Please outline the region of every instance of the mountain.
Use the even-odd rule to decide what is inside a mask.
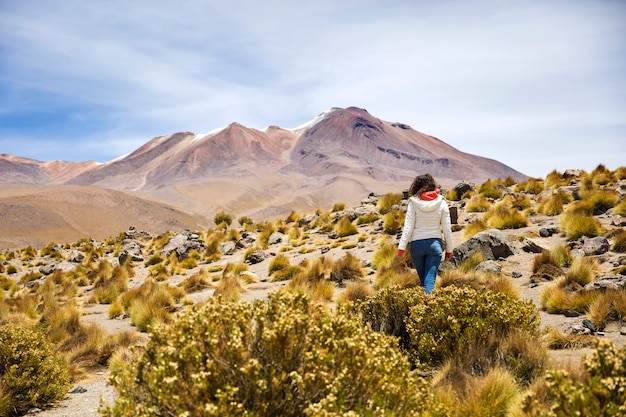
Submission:
[[[444,188],[452,187],[461,181],[481,183],[490,178],[512,178],[518,181],[525,180],[527,176],[497,161],[463,152],[434,137],[420,132],[403,123],[384,121],[357,107],[329,109],[309,122],[294,129],[271,126],[262,131],[234,123],[205,135],[183,132],[154,138],[133,152],[106,163],[53,161],[45,162],[4,154],[0,154],[0,184],[15,186],[29,186],[60,187],[67,192],[68,187],[92,187],[121,191],[132,196],[201,216],[210,223],[216,211],[226,210],[236,218],[245,215],[256,219],[280,216],[290,212],[329,209],[336,203],[357,204],[370,193],[399,192],[408,187],[415,175],[429,171]],[[0,191],[0,202],[6,197]]]

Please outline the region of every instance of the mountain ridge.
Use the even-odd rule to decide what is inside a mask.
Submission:
[[[69,196],[78,187],[92,187],[123,192],[134,198],[138,198],[203,218],[202,223],[208,225],[218,211],[226,211],[235,217],[248,216],[256,220],[281,216],[292,211],[313,211],[319,208],[330,209],[336,202],[354,206],[370,193],[400,192],[408,187],[415,175],[429,171],[444,188],[451,188],[460,182],[481,183],[491,178],[512,178],[517,181],[528,179],[526,175],[498,161],[464,152],[449,145],[437,138],[418,131],[404,123],[384,121],[357,107],[331,109],[321,113],[310,121],[292,129],[271,125],[263,130],[254,129],[235,122],[206,134],[185,131],[153,138],[132,152],[104,163],[95,162],[41,161],[0,153],[0,204],[6,198],[1,189],[33,186],[55,188]],[[91,205],[96,212],[99,204],[107,203],[111,196],[96,193]],[[106,222],[106,215],[101,215],[95,222]],[[195,216],[189,227],[197,224]],[[46,206],[42,201],[38,209]],[[28,218],[17,221],[27,223]]]

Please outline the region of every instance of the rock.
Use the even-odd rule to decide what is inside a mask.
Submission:
[[[536,240],[529,238],[524,238],[522,242],[522,248],[525,252],[534,253],[538,254],[548,250],[550,249],[546,245],[542,245],[543,242],[540,242]]]
[[[185,235],[187,234],[179,234],[171,238],[160,253],[160,256],[167,258],[171,253],[175,252],[178,260],[180,261],[188,257],[190,252],[194,250],[202,252],[206,249],[206,245],[201,241],[199,239],[197,235],[193,234]]]
[[[39,272],[45,276],[49,275],[55,271],[56,269],[56,263],[52,262],[51,262],[39,268]]]
[[[498,274],[502,271],[502,267],[495,261],[491,260],[483,262],[476,266],[475,270],[481,272],[490,273],[494,273]]]
[[[583,327],[584,327],[590,330],[592,334],[596,332],[596,328],[593,324],[589,319],[584,319],[582,322]]]
[[[608,239],[602,236],[590,238],[585,239],[583,245],[582,249],[587,256],[594,255],[598,255],[603,254],[609,251],[610,247],[610,243],[609,243]]]
[[[591,283],[587,284],[583,287],[582,291],[611,290],[618,290],[626,287],[626,276],[616,275],[612,275],[610,276],[604,276]]]
[[[470,191],[475,191],[475,187],[473,184],[463,181],[462,181],[455,186],[453,190],[455,191],[458,198],[460,198],[466,193]]]
[[[70,394],[84,393],[88,391],[87,389],[81,386],[77,386],[68,392]]]
[[[268,239],[268,245],[274,245],[282,242],[285,235],[279,232],[272,232]]]
[[[83,262],[85,256],[83,252],[77,250],[73,250],[71,251],[70,251],[67,257],[67,261],[79,264]]]
[[[258,238],[257,234],[253,232],[246,232],[242,234],[242,238],[240,239],[236,242],[236,246],[243,249],[251,247],[255,244]]]
[[[626,217],[625,217],[618,215],[614,215],[613,217],[612,215],[611,225],[619,227],[626,227]]]
[[[559,232],[557,227],[544,227],[539,230],[540,237],[549,237]]]
[[[248,255],[246,259],[246,263],[252,264],[256,264],[259,263],[263,261],[269,257],[269,255],[262,251],[254,251]]]
[[[123,247],[118,258],[120,265],[124,265],[129,260],[137,262],[144,262],[144,257],[142,251],[142,245],[135,241],[128,241]]]
[[[227,242],[220,243],[219,246],[220,252],[224,255],[228,256],[233,254],[236,248],[236,243],[232,241],[225,241]]]
[[[500,230],[494,229],[490,229],[479,233],[462,243],[453,250],[453,257],[450,262],[442,263],[442,264],[450,264],[453,266],[457,266],[467,259],[474,253],[479,252],[482,254],[485,261],[506,258],[514,254],[514,250],[506,237]]]

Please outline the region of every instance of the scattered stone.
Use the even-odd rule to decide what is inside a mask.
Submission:
[[[232,241],[227,241],[219,244],[219,248],[221,253],[224,255],[228,256],[233,254],[236,248],[236,243]]]
[[[522,248],[525,252],[534,253],[538,254],[548,250],[550,249],[545,245],[542,245],[543,242],[540,242],[534,239],[528,238],[524,238],[522,242]]]
[[[206,249],[206,245],[200,240],[197,234],[179,234],[171,238],[160,253],[160,256],[167,258],[171,253],[175,252],[179,261],[180,261],[188,257],[190,252],[194,250],[202,252]]]
[[[51,262],[39,268],[39,272],[45,276],[49,275],[55,271],[56,269],[56,265],[58,265],[54,262]]]
[[[608,252],[610,248],[610,244],[607,238],[602,236],[597,236],[599,237],[587,238],[584,240],[582,249],[587,256],[594,255],[599,255]]]
[[[441,263],[448,265],[457,266],[470,257],[473,253],[480,252],[483,256],[483,260],[496,260],[509,257],[514,254],[514,248],[509,244],[509,240],[500,230],[494,229],[489,229],[473,236],[469,239],[453,249],[453,257],[450,262]]]
[[[599,278],[595,281],[587,284],[583,287],[582,291],[595,291],[600,290],[604,291],[609,290],[618,290],[626,287],[626,276],[620,275],[611,275],[609,276],[604,276]]]
[[[74,249],[70,251],[66,259],[66,260],[70,262],[79,264],[83,262],[84,258],[85,257],[83,252]]]
[[[252,264],[256,264],[261,262],[268,258],[269,256],[268,254],[262,251],[254,251],[248,255],[246,259],[246,263]]]
[[[77,386],[68,392],[70,394],[75,394],[84,393],[88,391],[87,389],[81,386]]]
[[[491,260],[487,261],[485,261],[476,266],[475,270],[480,272],[489,273],[494,273],[498,274],[502,271],[502,267],[495,261]]]
[[[541,237],[550,237],[555,234],[558,233],[559,229],[556,227],[544,227],[539,230],[539,233]]]
[[[120,265],[123,265],[129,260],[136,262],[144,262],[144,257],[142,251],[142,246],[139,242],[135,241],[129,241],[124,244],[122,249],[118,258]]]
[[[611,225],[619,227],[626,227],[626,217],[625,217],[618,215],[614,215],[613,217],[612,215]]]
[[[588,319],[584,319],[582,322],[583,327],[587,328],[588,329],[593,333],[597,332],[596,331],[596,328],[592,322]]]
[[[279,232],[272,232],[268,239],[268,245],[274,245],[282,242],[285,235]]]
[[[515,271],[513,271],[511,275],[513,277],[511,278],[517,279],[521,278],[523,275],[522,273]]]

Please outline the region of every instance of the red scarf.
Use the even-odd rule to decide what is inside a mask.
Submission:
[[[431,201],[437,199],[439,196],[440,189],[435,189],[437,190],[423,192],[421,195],[420,199],[426,201]]]

